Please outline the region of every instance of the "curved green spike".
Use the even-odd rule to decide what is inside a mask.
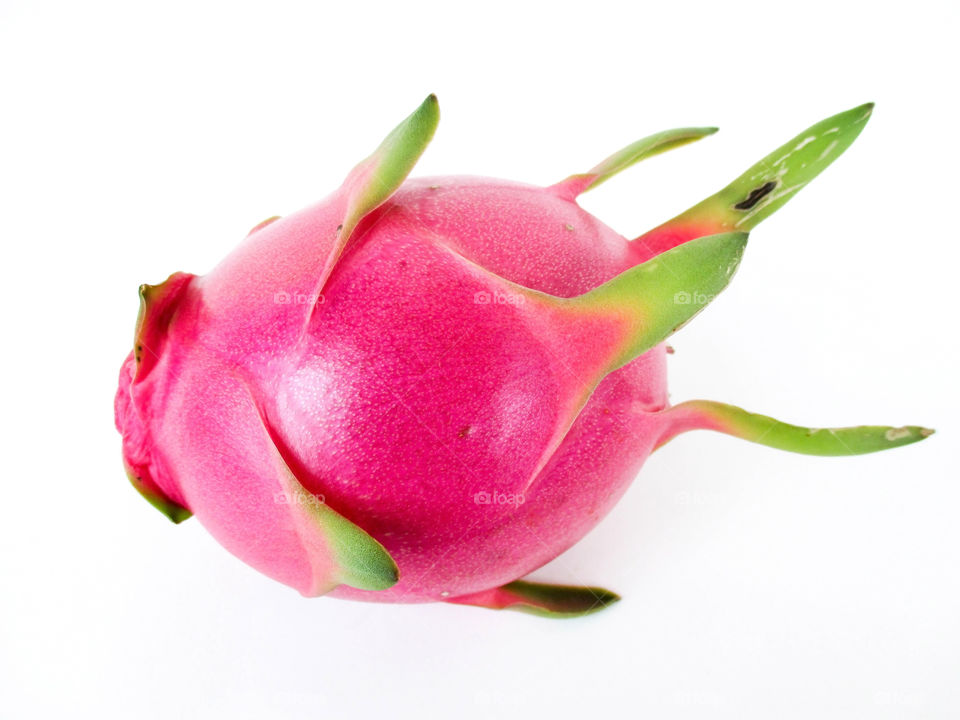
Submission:
[[[515,284],[457,255],[461,262],[469,263],[475,272],[485,275],[509,297],[523,298],[523,302],[511,303],[541,323],[547,319],[555,327],[547,334],[556,344],[556,351],[567,354],[563,367],[580,389],[568,398],[549,438],[522,491],[526,492],[552,457],[598,383],[608,374],[638,357],[670,336],[693,318],[727,286],[737,269],[747,242],[747,233],[733,232],[699,238],[631,268],[591,291],[571,298],[557,297]],[[487,310],[498,311],[494,305]]]
[[[169,498],[162,492],[150,478],[139,475],[124,463],[127,476],[131,484],[143,498],[175,524],[179,524],[193,516],[192,512]]]
[[[741,259],[747,240],[747,233],[725,233],[698,239],[631,268],[591,291],[571,298],[552,296],[512,283],[478,266],[474,268],[501,284],[509,295],[524,298],[519,306],[535,314],[540,322],[548,316],[553,323],[558,352],[566,352],[565,371],[575,378],[580,390],[570,396],[521,492],[526,492],[552,457],[597,385],[606,375],[628,363],[667,338],[697,315],[730,281]]]
[[[620,316],[628,321],[628,333],[622,348],[609,367],[608,372],[618,368],[660,343],[692,319],[728,285],[738,267],[747,242],[747,233],[733,232],[702,237],[679,246],[630,269],[588,293],[565,301],[569,305],[578,309]]]
[[[431,93],[413,113],[392,130],[372,154],[353,169],[344,183],[349,198],[341,226],[338,230],[339,237],[344,243],[356,225],[363,217],[389,198],[411,171],[433,137],[439,121],[439,108],[436,96]]]
[[[561,196],[571,200],[580,194],[597,186],[616,174],[638,162],[661,153],[693,142],[716,132],[716,127],[702,127],[700,128],[679,128],[660,132],[637,141],[613,154],[585,173],[572,175],[548,188]]]
[[[700,235],[730,230],[748,231],[777,210],[842,154],[859,135],[872,113],[874,103],[868,103],[830,117],[812,126],[755,164],[725,188],[637,239],[647,243],[656,250],[661,250]]]
[[[667,424],[664,434],[657,447],[661,446],[680,433],[695,429],[710,429],[774,448],[808,455],[829,456],[844,456],[870,453],[919,442],[933,434],[933,430],[916,426],[895,427],[889,426],[865,426],[838,428],[809,428],[788,424],[767,416],[748,412],[736,406],[712,401],[696,400],[682,403],[661,413]]]
[[[279,479],[285,497],[299,518],[297,530],[313,564],[315,586],[309,594],[313,596],[322,595],[341,583],[363,590],[383,590],[395,585],[399,577],[398,567],[388,552],[380,543],[358,526],[328,506],[323,500],[307,490],[300,482],[277,450],[275,456],[280,470]]]
[[[566,618],[579,617],[599,611],[609,607],[621,599],[617,594],[603,588],[556,585],[537,583],[519,580],[500,587],[474,594],[448,599],[447,602],[482,607],[499,610],[506,609],[514,610],[549,618]]]
[[[338,192],[336,201],[342,208],[341,221],[323,240],[327,248],[327,256],[312,295],[316,298],[321,294],[326,282],[339,259],[353,231],[361,220],[384,202],[398,189],[428,145],[434,134],[439,121],[439,108],[436,96],[431,93],[415,111],[390,132],[374,152],[351,170]],[[313,305],[305,320],[307,325],[317,305]]]

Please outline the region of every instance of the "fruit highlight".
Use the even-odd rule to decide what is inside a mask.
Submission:
[[[665,341],[729,284],[740,263],[750,231],[836,159],[858,137],[873,107],[864,105],[819,122],[762,160],[721,191],[631,242],[580,208],[575,199],[637,161],[710,135],[715,128],[678,128],[642,139],[593,167],[545,188],[477,177],[407,178],[435,132],[440,113],[431,95],[327,198],[297,213],[260,222],[241,245],[205,277],[177,272],[158,286],[143,285],[133,349],[122,366],[115,407],[127,475],[140,494],[177,524],[194,515],[227,550],[256,569],[304,594],[388,602],[450,602],[569,618],[602,609],[620,598],[606,589],[538,584],[521,579],[574,544],[615,505],[652,451],[686,430],[709,429],[784,450],[815,455],[854,455],[911,444],[932,434],[920,426],[807,429],[713,401],[667,402]]]

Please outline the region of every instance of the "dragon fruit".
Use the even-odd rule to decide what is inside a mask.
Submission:
[[[750,231],[839,156],[858,137],[873,107],[860,106],[810,127],[713,196],[631,242],[580,208],[576,196],[644,158],[710,135],[715,128],[677,128],[642,139],[585,172],[545,187],[474,177],[406,179],[439,122],[437,99],[432,95],[323,201],[285,218],[273,217],[255,226],[243,244],[206,276],[177,273],[157,286],[143,285],[133,350],[122,366],[115,408],[128,478],[143,496],[176,523],[194,515],[227,550],[258,570],[304,594],[388,602],[442,601],[560,616],[580,615],[611,605],[619,596],[600,588],[547,585],[520,579],[573,545],[614,506],[651,452],[685,430],[706,428],[791,452],[849,456],[914,443],[933,432],[920,427],[802,428],[715,401],[667,402],[665,341],[727,285],[738,266]]]

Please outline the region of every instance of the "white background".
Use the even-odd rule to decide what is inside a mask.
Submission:
[[[0,4],[0,186],[3,284],[3,498],[0,526],[0,718],[371,718],[375,717],[952,718],[960,716],[957,313],[957,4],[738,3],[581,3],[308,3],[32,3],[3,0]],[[860,458],[823,459],[789,455],[710,433],[688,434],[652,458],[617,509],[579,545],[535,575],[548,580],[602,584],[625,596],[615,608],[582,620],[560,621],[453,606],[377,606],[302,597],[250,570],[218,547],[195,520],[175,528],[134,493],[122,472],[111,410],[117,371],[131,341],[139,282],[158,282],[177,269],[204,273],[266,216],[289,213],[329,192],[430,91],[441,98],[441,128],[414,174],[483,174],[546,184],[583,169],[632,140],[671,126],[718,124],[718,136],[647,161],[583,198],[584,206],[630,237],[707,195],[782,142],[825,116],[873,99],[878,107],[860,139],[835,165],[753,233],[747,256],[731,289],[673,341],[672,398],[717,398],[803,424],[920,423],[939,430],[922,445]]]

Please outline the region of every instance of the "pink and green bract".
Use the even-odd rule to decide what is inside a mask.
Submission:
[[[436,98],[431,96],[324,200],[293,215],[264,221],[206,277],[177,273],[158,286],[143,285],[134,348],[122,367],[115,408],[125,465],[133,486],[176,523],[194,515],[224,547],[244,562],[305,594],[388,602],[444,601],[570,617],[605,607],[619,598],[605,589],[546,585],[520,579],[576,543],[615,505],[652,451],[683,431],[706,428],[789,451],[819,455],[850,455],[906,445],[931,434],[921,427],[801,428],[714,401],[668,402],[664,342],[728,284],[741,259],[749,232],[840,155],[860,133],[873,108],[864,105],[816,124],[761,161],[720,192],[631,242],[580,208],[575,198],[636,161],[711,134],[714,128],[673,129],[638,141],[589,170],[546,187],[474,177],[406,179],[439,122]]]

